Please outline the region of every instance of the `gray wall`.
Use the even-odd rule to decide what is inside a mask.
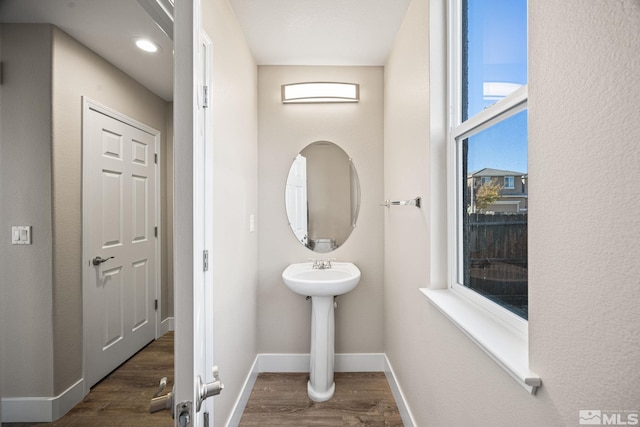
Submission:
[[[619,185],[617,176],[638,170],[640,151],[634,137],[640,129],[636,111],[640,92],[637,77],[640,72],[640,3],[633,1],[560,1],[530,2],[529,141],[530,198],[529,223],[529,328],[531,369],[542,377],[543,385],[535,397],[528,393],[418,293],[418,288],[442,286],[442,268],[430,242],[440,240],[445,219],[438,215],[439,192],[431,166],[443,156],[430,134],[437,123],[428,124],[430,92],[440,89],[429,84],[429,1],[413,0],[385,71],[385,190],[389,196],[409,189],[425,196],[428,208],[418,211],[390,211],[385,219],[385,349],[418,425],[577,426],[579,409],[638,410],[640,355],[640,301],[639,222],[640,197],[636,186]],[[611,213],[609,206],[625,206]]]
[[[361,281],[356,289],[338,298],[336,314],[336,353],[363,353],[383,351],[383,340],[382,245],[382,222],[383,208],[377,205],[382,202],[383,71],[382,67],[325,67],[259,66],[259,161],[258,165],[259,219],[258,353],[310,353],[311,306],[309,301],[287,289],[281,278],[282,271],[291,263],[306,262],[308,258],[336,258],[340,261],[354,262],[362,271]],[[292,161],[299,152],[310,143],[321,140],[333,142],[342,148],[353,160],[359,176],[362,193],[361,208],[357,226],[345,244],[331,253],[317,254],[302,246],[295,238],[288,224],[285,208],[285,184]],[[354,104],[331,104],[285,105],[280,102],[281,84],[305,81],[339,81],[360,83],[361,102]]]
[[[0,323],[2,330],[0,336],[0,368],[3,380],[0,384],[2,396],[51,396],[53,392],[53,354],[54,344],[52,322],[53,291],[52,238],[51,140],[52,120],[51,82],[52,58],[51,50],[52,38],[51,27],[42,25],[19,25],[3,24],[1,28],[3,72],[2,101],[0,108],[0,212]],[[11,225],[32,225],[32,245],[11,245]]]

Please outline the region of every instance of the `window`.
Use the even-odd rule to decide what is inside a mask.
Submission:
[[[431,274],[429,287],[420,289],[430,303],[460,329],[528,392],[534,395],[542,383],[540,376],[529,369],[529,349],[526,292],[516,295],[483,292],[477,281],[472,282],[470,240],[475,235],[475,246],[487,245],[487,250],[501,241],[494,236],[484,235],[493,219],[512,219],[509,225],[526,232],[526,216],[516,214],[513,210],[527,211],[527,142],[526,1],[518,0],[467,0],[448,0],[444,2],[429,2],[430,64],[430,145],[435,148],[431,157],[431,182],[434,224],[447,223],[447,227],[434,227],[431,242]],[[520,264],[491,258],[485,266],[479,262],[474,266],[473,277],[483,279],[497,273],[496,264],[501,261],[505,269],[525,273],[527,262],[525,257]],[[484,198],[487,203],[494,197],[493,203],[482,209],[483,205],[478,206],[478,194],[483,176],[494,178],[485,184],[498,186],[498,193]],[[513,176],[518,191],[502,192],[505,176]],[[477,226],[471,224],[474,216],[485,221]],[[523,245],[518,249],[526,251],[526,235],[521,235]],[[479,233],[472,230],[473,226],[486,228]],[[513,283],[505,280],[505,289]],[[446,162],[440,155],[446,151]],[[446,237],[439,231],[446,228]],[[479,78],[473,71],[481,70]]]
[[[514,176],[505,176],[504,179],[504,189],[513,189],[515,188],[514,181]]]
[[[451,235],[451,288],[466,295],[507,321],[526,325],[528,310],[527,210],[520,210],[513,200],[513,192],[506,194],[505,190],[515,189],[515,177],[521,178],[528,175],[527,151],[527,0],[450,0],[449,71],[451,85],[449,94],[450,134],[448,141],[452,158],[448,178],[456,193],[449,205],[456,219]],[[469,178],[479,171],[497,178],[482,175],[479,186],[469,186]]]

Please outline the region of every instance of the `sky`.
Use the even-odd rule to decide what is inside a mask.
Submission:
[[[527,82],[527,0],[465,0],[468,10],[468,52],[467,56],[468,84],[468,100],[467,117],[474,115],[503,97],[505,89],[512,90]],[[523,111],[500,124],[469,138],[468,161],[468,171],[475,171],[486,167],[527,173],[527,112]]]

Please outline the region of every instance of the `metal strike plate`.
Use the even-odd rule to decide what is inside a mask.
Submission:
[[[192,402],[189,401],[185,402],[181,402],[177,404],[175,410],[177,425],[181,427],[192,427],[193,414],[192,409]]]

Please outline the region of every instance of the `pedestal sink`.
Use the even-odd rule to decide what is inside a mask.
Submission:
[[[313,401],[320,402],[327,401],[333,396],[335,388],[334,379],[334,341],[335,337],[334,310],[334,297],[351,291],[356,287],[360,279],[361,273],[357,266],[351,263],[341,262],[321,263],[318,269],[318,263],[309,262],[292,264],[285,269],[282,275],[283,280],[289,289],[301,295],[310,296],[312,300],[312,308],[310,366],[310,379],[307,386],[308,395]]]

